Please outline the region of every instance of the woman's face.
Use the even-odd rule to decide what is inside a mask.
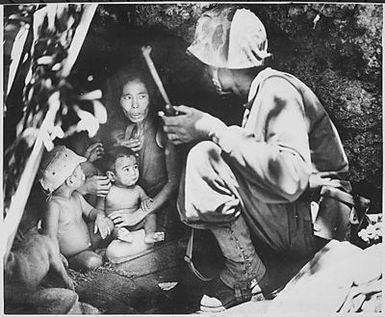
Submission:
[[[120,104],[126,116],[131,122],[136,123],[142,122],[147,116],[149,110],[149,106],[150,100],[148,91],[144,83],[138,80],[127,82],[123,87],[121,96],[120,100]]]

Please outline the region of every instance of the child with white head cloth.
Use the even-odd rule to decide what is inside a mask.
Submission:
[[[68,260],[70,267],[80,270],[87,270],[94,269],[102,265],[103,261],[102,256],[93,251],[90,235],[88,228],[83,216],[94,222],[94,230],[92,234],[100,233],[101,238],[104,239],[109,235],[113,227],[113,223],[104,214],[104,212],[96,209],[86,202],[82,195],[77,190],[85,183],[85,175],[81,168],[80,164],[86,161],[86,158],[78,155],[64,146],[56,146],[53,150],[49,152],[44,156],[40,166],[39,179],[41,185],[48,195],[47,204],[42,223],[43,227],[43,232],[50,236],[58,242],[60,251]]]

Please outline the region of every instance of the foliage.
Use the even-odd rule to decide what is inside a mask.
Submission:
[[[33,27],[33,44],[27,55],[29,70],[24,83],[22,105],[16,105],[22,107],[23,115],[16,127],[16,140],[5,150],[4,159],[4,194],[6,208],[10,202],[12,196],[16,190],[27,160],[40,132],[45,146],[49,151],[53,146],[52,141],[57,137],[66,137],[80,130],[88,130],[89,134],[95,134],[99,124],[105,120],[106,116],[104,107],[97,99],[101,99],[101,92],[96,92],[80,96],[76,95],[74,89],[69,82],[65,70],[69,50],[76,30],[79,24],[84,9],[84,5],[68,4],[59,4],[57,5],[35,6],[26,11],[23,6],[19,7],[19,16],[27,16]],[[53,124],[47,126],[47,130],[42,131],[42,124],[49,110],[59,106]]]

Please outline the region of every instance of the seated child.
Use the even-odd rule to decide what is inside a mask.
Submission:
[[[152,201],[140,186],[136,184],[139,178],[139,170],[136,155],[131,149],[121,146],[119,146],[112,149],[106,159],[106,174],[109,178],[112,184],[109,192],[105,199],[99,199],[97,208],[105,211],[106,215],[114,220],[115,226],[113,236],[118,239],[129,243],[133,243],[133,237],[131,231],[135,231],[144,228],[145,232],[144,242],[148,244],[164,240],[164,232],[156,232],[156,214],[150,213]]]
[[[80,270],[87,270],[94,269],[103,264],[103,257],[92,250],[90,235],[87,225],[83,217],[84,216],[94,221],[94,235],[99,231],[101,238],[104,239],[108,236],[113,228],[113,223],[105,216],[103,211],[96,209],[86,202],[82,195],[77,190],[85,183],[85,176],[80,166],[81,163],[87,160],[83,157],[79,156],[64,146],[56,146],[52,151],[47,153],[41,162],[39,180],[44,190],[48,192],[48,202],[43,221],[43,231],[58,242],[60,251],[68,260],[70,267]]]
[[[177,150],[167,139],[160,119],[156,114],[156,97],[154,83],[147,70],[132,65],[122,66],[117,73],[107,81],[107,88],[105,96],[106,104],[111,109],[116,109],[115,118],[110,120],[109,138],[110,146],[123,146],[132,150],[138,157],[140,175],[138,183],[152,200],[152,209],[151,213],[155,213],[157,217],[157,231],[165,232],[166,238],[170,238],[177,235],[181,224],[176,207],[176,199],[179,183],[181,164]],[[124,126],[119,126],[121,120]]]

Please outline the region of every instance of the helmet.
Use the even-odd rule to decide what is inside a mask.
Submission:
[[[267,50],[268,44],[266,32],[264,26],[257,16],[249,10],[243,9],[237,9],[233,7],[217,7],[204,13],[198,20],[193,43],[187,49],[188,52],[197,58],[202,62],[208,65],[220,68],[240,69],[261,66],[266,58],[271,55]]]

